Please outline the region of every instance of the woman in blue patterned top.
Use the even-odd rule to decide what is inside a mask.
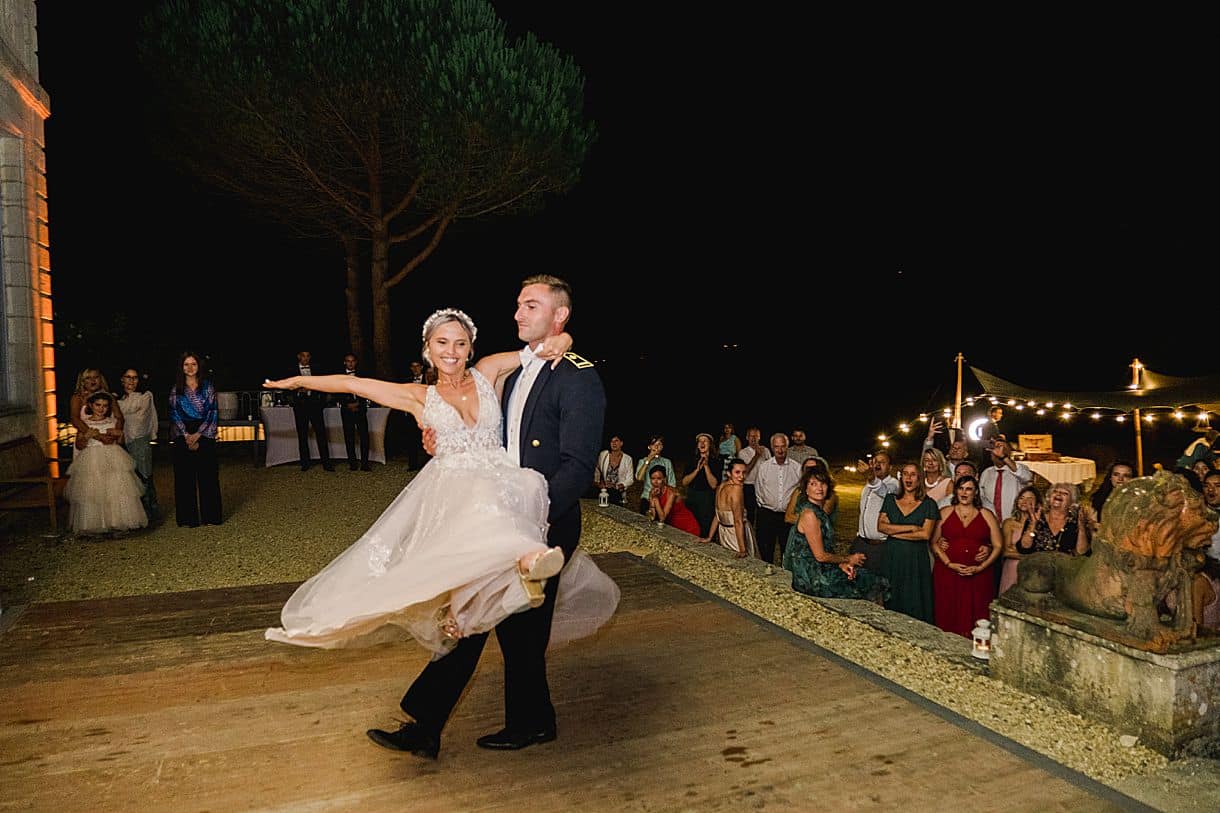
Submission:
[[[219,525],[223,521],[216,441],[218,422],[218,406],[214,384],[202,377],[198,353],[184,352],[180,358],[175,384],[169,395],[170,440],[174,477],[175,512],[178,526],[196,527],[200,524]]]

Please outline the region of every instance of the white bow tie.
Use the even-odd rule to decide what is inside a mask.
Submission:
[[[520,358],[522,369],[526,368],[531,362],[540,361],[539,357],[535,354],[534,350],[528,346],[520,351]]]

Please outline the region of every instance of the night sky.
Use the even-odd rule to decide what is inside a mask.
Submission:
[[[514,31],[531,30],[574,58],[586,74],[587,113],[598,123],[598,138],[578,186],[534,217],[465,224],[394,294],[395,350],[403,368],[417,354],[418,325],[435,307],[461,306],[478,321],[483,353],[515,344],[511,315],[520,278],[534,272],[559,273],[575,285],[574,350],[598,361],[610,396],[607,430],[623,434],[633,455],[653,430],[669,434],[671,455],[682,459],[695,432],[758,422],[766,433],[802,424],[826,455],[852,455],[870,448],[876,433],[952,399],[955,356],[1019,383],[1055,389],[1119,389],[1128,382],[1132,357],[1175,376],[1220,372],[1213,348],[1215,188],[1213,42],[1181,19],[1172,31],[1146,19],[1032,20],[766,19],[644,4],[547,4],[495,3]],[[220,389],[255,389],[264,375],[283,374],[306,344],[320,367],[338,369],[347,344],[339,246],[296,241],[156,159],[140,123],[159,109],[135,61],[138,5],[50,2],[39,2],[40,72],[53,112],[46,126],[53,270],[64,385],[82,364],[98,365],[111,376],[128,361],[149,367],[155,391],[169,388],[177,353],[189,346],[212,356]],[[1162,430],[1159,441],[1176,451],[1193,437],[1187,429]],[[1102,436],[1072,437],[1069,449],[1056,436],[1060,452],[1081,453]],[[92,324],[99,338],[82,346],[68,325]],[[156,298],[152,308],[133,307],[136,292]]]

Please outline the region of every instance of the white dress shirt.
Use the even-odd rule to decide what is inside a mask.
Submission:
[[[1000,512],[998,518],[1001,522],[1011,516],[1017,494],[1023,487],[1031,482],[1033,478],[1032,472],[1025,463],[1017,463],[1016,472],[1006,466],[991,466],[983,471],[979,478],[979,493],[983,507],[995,512],[995,496],[997,479],[1002,477],[1002,487],[1000,495]]]
[[[857,536],[873,540],[883,540],[888,537],[877,530],[877,521],[886,496],[890,494],[899,494],[900,486],[898,480],[892,475],[880,480],[874,478],[869,480],[862,489],[859,506],[859,516]]]
[[[801,466],[790,459],[785,459],[784,463],[779,463],[773,457],[758,464],[755,468],[757,475],[755,486],[756,499],[760,507],[779,512],[786,511],[791,494],[797,488],[801,475]]]
[[[521,372],[514,386],[505,411],[507,451],[515,464],[520,465],[521,422],[525,405],[532,386],[543,366],[547,362],[533,355],[535,349],[527,346],[522,352],[523,363]]]
[[[762,458],[747,474],[744,481],[745,485],[756,485],[759,469],[766,460],[771,458],[770,452],[763,446],[761,453]],[[748,465],[753,459],[756,453],[750,446],[744,446],[738,454],[739,458]]]

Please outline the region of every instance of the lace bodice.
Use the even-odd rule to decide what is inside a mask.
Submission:
[[[100,432],[104,432],[115,427],[117,423],[117,419],[112,416],[99,421],[95,421],[90,419],[86,419],[87,426]],[[87,447],[96,447],[105,445],[100,439],[90,437],[87,442]]]
[[[473,428],[466,425],[457,410],[438,393],[435,385],[428,385],[424,406],[422,425],[436,431],[436,449],[435,462],[443,466],[475,466],[508,461],[508,457],[502,446],[501,431],[501,409],[492,384],[475,369],[471,368],[479,401],[478,418]]]

